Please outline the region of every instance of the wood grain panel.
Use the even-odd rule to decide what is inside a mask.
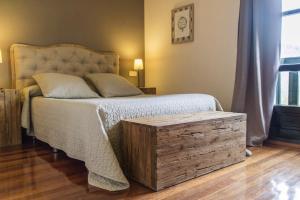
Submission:
[[[6,140],[7,142],[7,134],[6,134],[7,132],[5,118],[5,103],[4,98],[5,100],[4,90],[1,90],[0,88],[0,148],[5,142]]]
[[[18,90],[10,89],[6,89],[2,91],[2,97],[0,97],[0,115],[2,123],[0,122],[1,129],[5,131],[1,132],[0,142],[0,146],[5,146],[21,144],[22,139],[21,136],[21,121],[20,123],[21,116],[20,118],[21,111],[20,98],[20,94]]]
[[[201,113],[143,118],[123,121],[123,154],[125,164],[124,168],[130,178],[154,190],[160,190],[183,182],[210,172],[245,160],[246,136],[246,115],[234,113],[216,112],[205,112]]]
[[[124,123],[123,126],[123,131],[124,133],[121,141],[122,141],[123,160],[125,173],[131,177],[134,180],[146,186],[150,186],[154,188],[156,184],[156,172],[155,165],[156,161],[154,156],[155,152],[155,145],[156,141],[155,132],[155,128],[147,127],[140,126],[136,124],[132,124]]]

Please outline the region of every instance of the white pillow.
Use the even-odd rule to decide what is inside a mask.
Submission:
[[[42,90],[43,96],[52,98],[73,99],[78,98],[76,99],[83,98],[96,98],[100,96],[97,93],[93,92],[87,84],[82,78],[75,76],[63,74],[55,73],[42,73],[40,74],[34,75],[33,77]]]
[[[107,73],[95,73],[93,74],[88,74],[85,76],[88,81],[92,82],[100,94],[104,97],[116,97],[133,96],[140,95],[144,93],[127,80],[119,75]]]

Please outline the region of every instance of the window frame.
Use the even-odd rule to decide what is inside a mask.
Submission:
[[[274,106],[272,118],[271,125],[269,132],[272,139],[277,140],[300,144],[300,131],[299,127],[300,113],[300,97],[299,93],[300,65],[300,56],[298,57],[281,58],[281,64],[279,68],[279,74],[277,88],[276,102],[278,104]],[[280,104],[281,102],[280,90],[281,90],[281,72],[285,72],[289,73],[289,82],[288,105],[284,105]],[[300,8],[298,9],[294,9],[282,12],[282,18],[291,15],[300,14]]]
[[[285,10],[282,14],[283,17],[291,15],[298,14],[300,13],[300,7],[299,9],[295,9],[286,11]]]
[[[279,70],[280,72],[287,71],[300,71],[300,55],[299,57],[283,58],[281,58],[281,64]],[[300,8],[298,9],[296,9],[285,11],[282,13],[282,18],[288,16],[294,15],[296,14],[300,14]],[[299,62],[291,63],[285,61],[287,61],[292,59],[299,59]]]
[[[297,64],[297,63],[293,64],[281,64],[279,70],[279,72],[286,72],[288,71],[293,72],[300,71],[300,63]]]
[[[289,100],[288,104],[294,106],[292,105],[297,105],[297,107],[300,103],[299,94],[298,80],[299,82],[299,73],[296,73],[300,71],[300,55],[299,57],[295,57],[281,58],[281,64],[279,67],[279,72],[285,72],[289,72]],[[285,17],[297,14],[300,14],[300,7],[299,9],[295,9],[282,12],[282,18]],[[279,73],[279,78],[277,86],[277,94],[276,101],[277,105],[281,105],[281,99],[280,92],[281,88],[280,81],[281,78]]]

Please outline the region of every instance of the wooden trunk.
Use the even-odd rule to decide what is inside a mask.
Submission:
[[[201,113],[166,116],[161,116],[149,118],[142,118],[131,120],[124,120],[122,123],[123,127],[122,146],[124,169],[126,174],[132,179],[156,191],[163,189],[200,176],[216,170],[245,160],[246,138],[246,115],[242,114],[221,112],[205,112]]]
[[[20,115],[20,93],[16,90],[10,89],[6,89],[4,90],[0,90],[0,147],[21,144],[22,137],[21,139]]]

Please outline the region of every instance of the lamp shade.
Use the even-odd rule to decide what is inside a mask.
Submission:
[[[134,70],[143,70],[144,66],[143,64],[143,60],[141,59],[135,59],[134,62]]]
[[[3,62],[2,57],[1,48],[0,50],[0,63],[2,63]]]

